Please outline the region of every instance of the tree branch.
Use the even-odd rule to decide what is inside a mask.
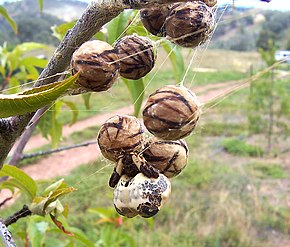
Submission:
[[[5,220],[2,221],[3,224],[7,227],[12,224],[16,222],[21,218],[23,218],[31,215],[32,213],[28,207],[27,205],[24,205],[22,209],[10,216]]]
[[[76,148],[81,147],[97,144],[97,141],[88,141],[90,142],[79,143],[81,144],[76,144],[68,146],[62,147],[55,149],[53,149],[45,151],[35,152],[37,153],[26,154],[22,155],[21,159],[25,159],[37,157],[59,152],[67,150]]]
[[[51,83],[58,79],[54,77],[54,79],[48,78],[51,76],[64,71],[69,66],[71,57],[74,51],[83,43],[91,39],[93,35],[99,31],[102,27],[104,25],[118,15],[125,9],[138,9],[151,6],[158,4],[163,4],[177,2],[172,0],[99,0],[97,1],[92,1],[83,14],[72,29],[68,31],[66,35],[58,47],[47,65],[42,72],[34,86],[38,86]],[[21,116],[17,116],[5,119],[0,119],[0,170],[9,152],[17,139],[21,134],[35,113],[31,113]]]

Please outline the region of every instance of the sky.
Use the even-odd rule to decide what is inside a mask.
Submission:
[[[235,0],[235,5],[238,7],[252,7],[265,9],[276,10],[285,10],[289,11],[290,9],[290,0],[273,0],[269,3],[260,1],[261,0]],[[218,4],[220,5],[227,4],[232,4],[232,0],[218,0]],[[0,4],[2,4],[5,2],[11,2],[16,0],[0,0]],[[78,0],[80,1],[89,3],[92,0]]]
[[[285,10],[289,11],[290,9],[290,0],[273,0],[269,3],[258,0],[235,0],[235,5],[238,7],[252,7],[264,9],[275,10]],[[231,4],[232,2],[232,0],[218,0],[218,4],[220,5],[225,4]]]

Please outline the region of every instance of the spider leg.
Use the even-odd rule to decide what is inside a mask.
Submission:
[[[116,162],[114,170],[109,180],[109,186],[113,188],[116,186],[119,181],[121,177],[124,165],[123,164],[122,159],[119,159],[117,163]]]
[[[158,178],[159,176],[159,170],[155,168],[149,164],[148,164],[144,158],[134,154],[132,155],[132,159],[136,166],[138,167],[139,171],[143,173],[146,177],[151,178]]]

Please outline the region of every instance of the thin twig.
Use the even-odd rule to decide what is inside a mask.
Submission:
[[[9,197],[5,199],[0,203],[0,208],[6,204],[6,203],[12,199],[13,199],[13,197]]]
[[[15,213],[11,216],[10,216],[5,220],[2,221],[3,224],[7,226],[11,225],[11,224],[15,223],[21,218],[23,218],[31,215],[32,213],[28,207],[27,205],[24,205],[22,209]]]
[[[59,152],[67,150],[76,148],[81,147],[97,144],[97,141],[88,141],[83,143],[71,145],[70,146],[62,147],[55,149],[48,150],[46,151],[42,151],[34,153],[27,154],[23,154],[21,159],[23,160],[24,159],[32,158],[40,156],[48,155],[50,154]]]

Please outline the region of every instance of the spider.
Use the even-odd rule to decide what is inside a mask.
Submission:
[[[139,172],[143,173],[146,177],[151,178],[158,178],[159,176],[159,170],[154,167],[147,162],[142,155],[143,151],[139,153],[132,151],[134,152],[124,154],[123,156],[119,158],[116,164],[112,174],[109,180],[109,186],[113,188],[116,186],[120,179],[122,175],[126,175],[130,177],[135,177]]]

